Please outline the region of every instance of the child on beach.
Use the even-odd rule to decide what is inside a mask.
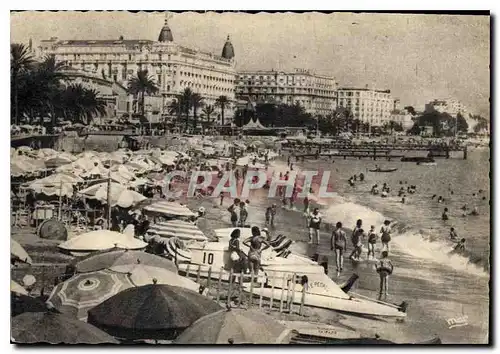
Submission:
[[[458,236],[453,226],[452,228],[451,226],[450,231],[450,238],[452,241],[456,241],[458,237]]]
[[[389,275],[391,275],[393,271],[393,266],[391,262],[388,258],[388,252],[383,250],[380,261],[377,263],[376,270],[379,275],[380,280],[379,300],[382,300],[383,293],[387,299],[388,291],[388,281]]]
[[[391,235],[390,221],[385,219],[384,224],[381,228],[380,232],[381,234],[382,250],[385,251],[389,252],[389,243],[391,239],[390,233]]]
[[[265,217],[266,221],[265,223],[266,225],[274,227],[274,218],[276,214],[276,204],[272,204],[272,206],[267,208],[266,211]]]
[[[346,249],[346,235],[342,228],[342,223],[337,221],[336,228],[332,233],[331,242],[331,251],[335,250],[337,272],[341,272],[343,269],[343,254]]]
[[[244,227],[247,219],[248,217],[248,211],[246,205],[247,204],[243,201],[241,201],[240,204],[240,216],[239,225],[240,227]]]
[[[368,250],[368,255],[367,253],[368,260],[370,257],[370,253],[374,259],[375,257],[375,245],[378,237],[375,231],[375,227],[376,226],[372,225],[368,234],[368,242],[367,246]]]

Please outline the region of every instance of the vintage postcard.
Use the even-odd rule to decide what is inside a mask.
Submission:
[[[22,344],[323,344],[374,345],[387,344],[490,344],[490,153],[490,13],[276,12],[143,12],[13,11],[10,15],[11,146],[10,150],[11,242],[11,342]]]

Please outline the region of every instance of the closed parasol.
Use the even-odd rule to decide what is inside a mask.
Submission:
[[[190,290],[174,286],[153,284],[128,289],[116,295],[89,311],[88,322],[97,326],[113,336],[131,339],[173,339],[182,330],[188,327],[195,321],[203,316],[221,310],[220,305],[206,297]]]
[[[104,344],[106,343],[119,344],[119,342],[108,334],[93,326],[84,322],[50,311],[45,312],[27,312],[13,318],[11,322],[11,337],[14,342],[23,344],[34,343],[67,344]]]
[[[47,302],[51,306],[55,308],[62,313],[82,320],[86,320],[88,310],[96,306],[118,293],[124,290],[134,286],[130,281],[128,275],[107,270],[104,270],[90,273],[78,274],[59,284],[54,288]]]
[[[141,251],[123,250],[112,251],[89,256],[78,262],[75,266],[76,273],[83,273],[96,271],[111,268],[115,266],[120,266],[139,263],[143,265],[161,268],[176,272],[177,272],[177,268],[173,262],[165,258]]]
[[[174,343],[179,344],[240,344],[244,343],[249,344],[285,344],[289,342],[294,332],[271,317],[257,310],[237,309],[228,309],[219,311],[200,318],[175,339]]]
[[[82,234],[78,236],[74,237],[58,246],[60,248],[69,251],[78,251],[82,252],[87,251],[99,251],[113,248],[114,247],[118,247],[124,249],[141,249],[146,247],[147,243],[141,241],[121,233],[107,230],[97,230]]]
[[[16,241],[12,239],[11,238],[10,246],[11,256],[11,260],[23,262],[28,264],[32,264],[32,260],[31,258],[22,246]]]

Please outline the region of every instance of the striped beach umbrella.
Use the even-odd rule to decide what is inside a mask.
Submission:
[[[162,200],[144,207],[144,211],[156,213],[164,215],[175,216],[193,216],[197,215],[190,210],[190,209],[185,206],[175,202],[170,202]]]
[[[170,221],[157,223],[152,225],[148,230],[149,233],[156,234],[162,237],[168,237],[166,238],[176,237],[181,240],[186,241],[198,241],[202,242],[207,240],[207,238],[201,230],[197,226],[192,223],[184,221],[178,220],[172,220]]]
[[[109,298],[124,290],[134,286],[127,274],[118,273],[108,270],[104,270],[90,273],[78,274],[59,284],[54,288],[47,302],[48,305],[53,307],[62,313],[82,320],[86,320],[88,310],[100,304]]]

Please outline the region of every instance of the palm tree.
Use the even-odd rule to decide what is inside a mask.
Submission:
[[[21,44],[13,43],[11,46],[11,83],[13,86],[14,106],[15,115],[15,123],[18,124],[19,113],[18,106],[18,81],[19,75],[31,69],[35,63],[35,60],[29,50],[25,45]]]
[[[186,115],[186,130],[188,129],[189,117],[189,112],[191,107],[192,101],[192,97],[193,93],[189,87],[185,88],[179,98],[179,102],[180,102],[183,108],[183,110]]]
[[[193,128],[196,129],[197,125],[197,112],[198,108],[202,106],[204,98],[199,94],[197,93],[193,93],[191,96],[191,105],[193,109]]]
[[[142,116],[145,116],[145,103],[144,105],[145,94],[149,95],[156,94],[159,90],[154,80],[150,75],[149,77],[147,69],[138,71],[136,76],[131,79],[128,84],[128,92],[140,98],[140,107]]]
[[[89,124],[94,116],[106,114],[106,105],[104,101],[99,98],[97,90],[84,88],[81,84],[73,84],[66,87],[65,92],[62,92],[61,98],[64,105],[66,114],[70,116],[73,122],[78,122],[87,125]]]
[[[171,115],[176,115],[177,117],[177,121],[180,122],[180,119],[183,107],[181,102],[181,98],[179,96],[179,98],[174,100],[169,104],[168,109],[168,113]]]
[[[213,113],[214,113],[215,109],[213,105],[208,105],[204,107],[202,111],[206,116],[207,118],[207,122],[209,123],[211,122],[210,117]]]
[[[229,102],[228,98],[226,96],[222,95],[216,100],[216,104],[221,110],[221,125],[224,125],[224,113],[225,109]]]

